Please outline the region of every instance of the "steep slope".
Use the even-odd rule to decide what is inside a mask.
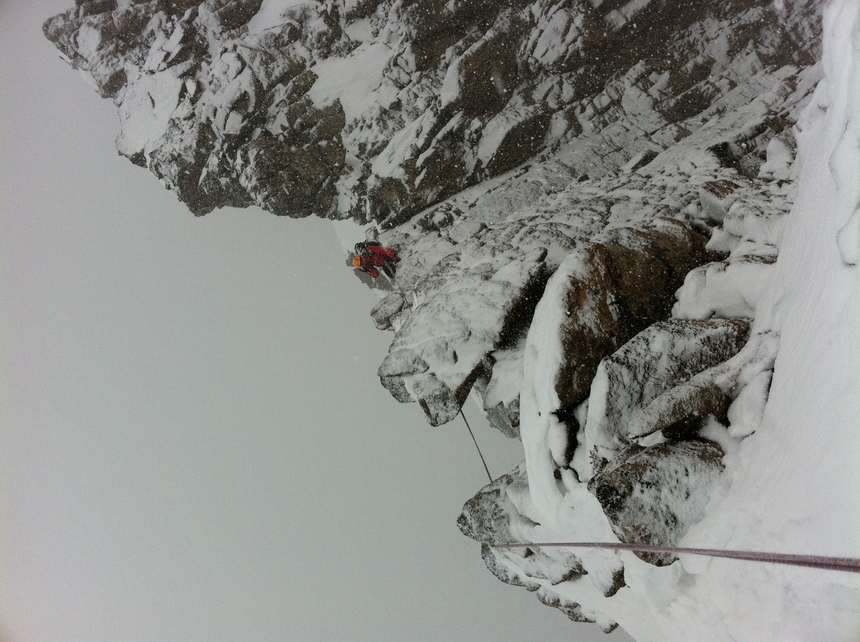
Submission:
[[[574,174],[601,175],[618,168],[636,154],[660,151],[688,133],[683,122],[762,69],[811,63],[810,3],[777,11],[769,3],[740,0],[713,6],[693,4],[681,11],[665,0],[629,3],[570,0],[461,1],[351,0],[300,1],[268,0],[77,0],[76,8],[45,23],[45,32],[75,67],[87,71],[100,93],[118,103],[121,121],[119,152],[151,171],[198,215],[223,205],[256,205],[277,214],[377,220],[389,226],[470,185],[507,171],[539,153],[584,134],[603,133],[580,142],[581,153],[572,157]]]
[[[798,197],[781,240],[777,263],[747,261],[731,276],[732,263],[690,274],[673,312],[680,317],[755,316],[750,341],[721,365],[702,368],[683,385],[666,385],[666,376],[678,366],[652,361],[671,353],[697,352],[689,337],[676,329],[640,335],[653,354],[629,344],[603,363],[627,374],[596,380],[578,416],[585,420],[583,454],[594,445],[591,461],[582,457],[568,469],[558,469],[554,451],[557,400],[547,393],[559,368],[559,336],[567,277],[560,268],[547,287],[528,334],[521,421],[526,460],[518,470],[484,489],[466,505],[459,524],[466,534],[482,542],[487,566],[504,581],[527,586],[543,601],[567,611],[573,619],[592,619],[609,629],[615,621],[640,640],[708,639],[853,640],[860,634],[860,580],[851,574],[682,556],[680,560],[620,552],[532,547],[513,551],[492,546],[500,541],[628,541],[724,549],[789,552],[858,557],[857,459],[858,333],[855,321],[860,294],[857,267],[858,162],[857,126],[860,51],[852,37],[860,23],[855,3],[832,3],[825,14],[825,77],[799,123]],[[622,400],[629,419],[620,423],[608,416],[606,398]],[[760,220],[734,228],[750,238],[762,230]],[[678,418],[685,419],[680,428],[699,438],[678,439]],[[709,417],[689,430],[689,415]],[[654,392],[648,371],[662,372]],[[705,208],[712,203],[712,194],[702,199]],[[751,256],[765,256],[762,245]]]
[[[379,370],[381,383],[401,402],[417,402],[432,426],[453,420],[471,392],[476,392],[493,426],[524,443],[524,464],[486,487],[467,503],[458,523],[465,534],[481,542],[483,559],[500,580],[528,587],[544,603],[609,630],[619,624],[640,639],[755,638],[772,629],[788,640],[814,630],[847,631],[857,624],[857,582],[825,576],[613,551],[497,548],[497,543],[572,540],[783,549],[846,553],[851,511],[827,536],[803,523],[833,520],[832,510],[813,499],[821,486],[801,473],[803,450],[819,454],[815,468],[833,468],[824,487],[839,505],[851,505],[847,474],[857,413],[844,404],[858,376],[843,347],[856,345],[856,332],[840,322],[839,310],[856,306],[856,213],[821,224],[810,212],[815,198],[841,213],[857,206],[851,143],[841,143],[833,191],[810,192],[804,185],[829,185],[830,177],[804,178],[792,217],[798,171],[829,171],[824,160],[794,162],[797,140],[808,149],[826,133],[846,131],[856,96],[840,92],[857,61],[832,52],[849,49],[848,36],[836,34],[821,66],[818,2],[552,1],[264,0],[77,0],[75,8],[46,22],[45,33],[120,111],[119,152],[151,171],[198,215],[223,205],[258,206],[276,214],[373,222],[380,241],[399,250],[398,274],[370,316],[394,338]],[[830,28],[849,29],[853,16],[847,1],[829,8]],[[797,390],[832,381],[827,408]],[[837,375],[815,357],[833,331]],[[821,272],[808,270],[805,238],[820,240]],[[833,440],[818,437],[826,418],[837,424]],[[750,606],[764,601],[769,612],[759,625]],[[804,499],[787,509],[783,488]],[[763,473],[773,451],[781,471]],[[792,608],[807,595],[815,611]]]

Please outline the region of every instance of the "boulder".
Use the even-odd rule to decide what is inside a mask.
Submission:
[[[707,261],[709,256],[705,249],[707,239],[680,221],[662,219],[642,229],[617,228],[604,233],[593,242],[585,244],[576,250],[581,259],[579,267],[571,277],[566,291],[565,314],[560,330],[564,358],[554,385],[562,409],[579,403],[587,397],[600,361],[646,327],[669,316],[675,292],[689,271]]]
[[[626,440],[634,440],[662,430],[666,437],[675,438],[695,435],[703,419],[710,415],[725,423],[728,419],[727,413],[732,400],[751,382],[764,372],[772,370],[779,344],[778,336],[772,332],[754,333],[738,353],[726,361],[696,374],[688,380],[660,394],[645,406],[637,409],[632,413],[626,428]]]
[[[700,519],[724,468],[722,462],[723,451],[717,444],[707,441],[692,440],[665,443],[647,448],[632,445],[589,481],[588,487],[598,500],[615,533],[623,542],[650,545],[673,546]],[[675,560],[671,554],[636,552],[637,557],[661,567]]]
[[[509,473],[503,475],[484,487],[468,501],[464,505],[460,515],[457,520],[457,526],[464,535],[482,544],[490,545],[513,542],[510,528],[510,514],[516,512],[506,495],[506,489],[511,485],[527,486],[527,480],[524,466],[521,465]]]
[[[417,401],[431,425],[438,426],[455,418],[473,385],[482,375],[486,376],[487,355],[500,346],[516,328],[528,323],[546,281],[545,250],[539,249],[517,258],[502,256],[496,260],[472,265],[462,256],[446,257],[442,260],[449,274],[441,283],[431,278],[432,297],[410,313],[398,330],[378,371],[381,382],[399,401]]]
[[[377,329],[382,330],[388,330],[393,329],[393,324],[397,323],[397,319],[401,316],[401,313],[408,304],[402,294],[398,292],[391,292],[375,305],[371,310],[370,315]]]
[[[591,387],[585,431],[588,449],[598,446],[600,456],[611,458],[616,451],[629,444],[627,437],[627,425],[633,415],[661,394],[701,372],[727,360],[738,352],[748,339],[750,330],[749,321],[740,319],[687,320],[672,319],[656,323],[638,334],[610,356],[601,361]]]

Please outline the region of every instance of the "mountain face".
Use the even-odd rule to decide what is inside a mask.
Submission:
[[[708,514],[708,504],[728,486],[726,458],[761,427],[779,348],[779,331],[756,320],[774,273],[788,212],[795,198],[797,124],[822,76],[819,2],[604,0],[76,0],[76,7],[46,22],[44,32],[73,66],[87,73],[102,96],[115,100],[120,116],[119,152],[153,173],[199,216],[221,206],[258,206],[275,214],[374,222],[381,242],[399,251],[398,275],[370,314],[375,325],[394,336],[379,369],[380,381],[399,402],[417,402],[431,426],[454,420],[470,392],[476,392],[492,425],[523,444],[525,461],[468,500],[457,523],[465,534],[481,543],[486,566],[503,582],[523,586],[576,621],[596,622],[607,632],[619,624],[640,639],[686,639],[663,612],[693,581],[674,555],[557,548],[499,549],[499,543],[580,540],[675,545]]]
[[[789,65],[804,67],[816,59],[813,3],[788,3],[779,11],[771,3],[744,0],[716,3],[592,0],[490,2],[486,0],[328,0],[324,1],[230,0],[78,0],[75,8],[46,22],[45,32],[74,66],[89,73],[100,95],[114,99],[121,117],[119,153],[148,168],[197,215],[219,207],[256,205],[275,214],[375,220],[390,228],[469,186],[497,177],[544,153],[559,151],[574,140],[579,151],[565,162],[574,177],[610,174],[639,154],[641,161],[674,145],[702,124],[690,118],[711,117],[725,94],[749,82],[768,84],[767,74]],[[776,110],[764,126],[777,133],[787,126]],[[738,164],[746,154],[726,147],[724,163]],[[744,90],[744,103],[766,88],[753,85]]]

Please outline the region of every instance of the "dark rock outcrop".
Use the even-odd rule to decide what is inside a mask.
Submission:
[[[621,228],[612,230],[576,251],[581,255],[582,267],[570,281],[566,296],[566,319],[560,330],[565,357],[555,385],[562,409],[586,399],[600,361],[645,327],[669,316],[676,291],[689,271],[710,258],[705,246],[707,239],[678,221],[665,220],[645,229]]]
[[[670,546],[674,545],[703,514],[705,506],[722,471],[722,449],[712,441],[690,441],[670,442],[647,448],[632,446],[589,482],[588,488],[598,499],[617,536],[624,542]],[[671,563],[673,556],[663,553],[637,553],[637,557],[659,566]]]

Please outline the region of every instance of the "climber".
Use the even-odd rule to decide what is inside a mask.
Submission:
[[[396,264],[400,260],[395,249],[382,246],[378,241],[367,240],[355,244],[355,255],[352,260],[352,266],[364,272],[374,279],[378,278],[380,269],[388,278],[393,278],[395,274]]]

